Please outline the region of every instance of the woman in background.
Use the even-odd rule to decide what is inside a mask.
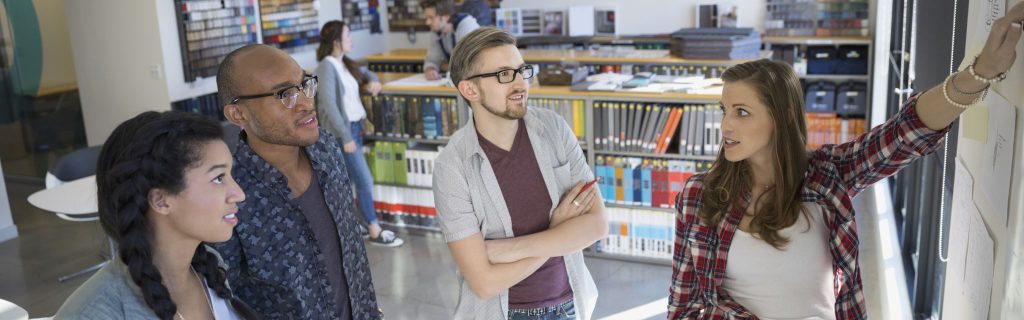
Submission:
[[[117,256],[76,290],[61,307],[54,319],[209,319],[226,320],[259,318],[249,307],[233,296],[218,254],[204,243],[228,241],[237,222],[237,204],[245,199],[245,194],[230,176],[233,160],[217,123],[198,115],[180,112],[145,112],[119,125],[104,144],[97,163],[97,195],[100,221],[106,233],[117,245]]]
[[[364,67],[358,67],[354,61],[344,54],[352,51],[352,41],[349,28],[343,21],[334,20],[325,23],[320,32],[320,42],[317,50],[319,89],[316,99],[316,105],[318,121],[330,132],[341,141],[347,172],[355,187],[358,207],[368,226],[368,236],[370,243],[390,247],[400,247],[404,242],[391,231],[382,229],[377,218],[373,195],[373,178],[362,152],[362,142],[363,120],[367,115],[360,97],[361,88],[373,95],[377,95],[382,87],[376,75]]]

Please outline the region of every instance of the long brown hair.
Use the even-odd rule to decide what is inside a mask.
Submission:
[[[332,54],[336,40],[339,44],[343,39],[343,30],[347,25],[344,21],[338,20],[333,20],[324,24],[320,32],[320,40],[319,45],[316,51],[317,61],[321,61],[326,57]],[[355,79],[358,83],[362,83],[362,75],[356,62],[346,55],[341,59],[344,65]]]
[[[723,73],[722,78],[726,85],[741,82],[750,86],[758,92],[758,99],[767,106],[774,125],[774,129],[769,144],[772,154],[774,170],[774,185],[758,197],[768,196],[765,203],[755,212],[750,224],[753,234],[781,251],[790,240],[780,235],[779,231],[795,224],[803,209],[800,200],[800,194],[807,166],[808,156],[805,148],[807,133],[804,111],[803,91],[795,72],[788,64],[763,59],[732,66]],[[728,216],[729,210],[741,203],[741,196],[751,191],[753,184],[751,169],[747,161],[731,162],[725,159],[723,149],[718,155],[715,163],[702,181],[706,188],[701,196],[703,205],[697,215],[708,225],[715,226]],[[750,205],[756,204],[759,199],[751,199]]]

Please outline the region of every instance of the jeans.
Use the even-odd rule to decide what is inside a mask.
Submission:
[[[373,193],[373,178],[370,170],[363,155],[362,121],[350,122],[350,127],[353,139],[357,148],[354,153],[342,152],[349,177],[352,182],[357,194],[357,204],[367,224],[372,224],[377,223],[377,219],[374,202]]]
[[[572,298],[566,302],[557,306],[528,309],[510,309],[508,320],[568,320],[576,318],[576,312]]]

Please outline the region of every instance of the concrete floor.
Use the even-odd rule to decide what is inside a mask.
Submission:
[[[98,222],[69,222],[58,218],[51,213],[32,207],[25,199],[43,186],[9,181],[7,185],[14,221],[18,228],[19,237],[0,244],[0,298],[15,303],[28,311],[31,317],[43,317],[52,316],[68,296],[89,277],[83,276],[64,283],[58,283],[57,278],[100,262],[100,254],[106,250],[105,237]],[[379,303],[389,319],[448,319],[455,306],[458,291],[454,263],[446,246],[439,234],[417,232],[398,232],[407,242],[400,248],[367,247]],[[591,258],[586,260],[600,292],[594,318],[664,319],[671,267],[665,266]]]

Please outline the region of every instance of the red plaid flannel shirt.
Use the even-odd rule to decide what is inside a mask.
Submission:
[[[838,320],[867,318],[867,314],[858,260],[858,241],[852,198],[875,182],[894,174],[912,161],[934,151],[940,144],[949,127],[939,131],[931,130],[922,123],[915,110],[918,95],[909,98],[902,111],[881,126],[875,128],[851,142],[824,146],[809,155],[809,165],[801,195],[804,203],[821,206],[829,232],[836,289],[835,315]],[[735,231],[750,200],[749,192],[740,195],[740,202],[719,226],[712,228],[702,223],[696,214],[702,206],[700,196],[703,190],[703,173],[689,178],[676,200],[677,215],[672,282],[668,308],[668,319],[757,319],[757,317],[734,300],[721,287],[724,279],[729,248]]]

